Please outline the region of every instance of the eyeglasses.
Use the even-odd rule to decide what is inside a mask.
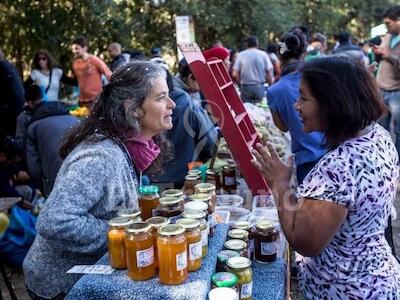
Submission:
[[[47,61],[47,57],[39,57],[38,60],[41,61]]]

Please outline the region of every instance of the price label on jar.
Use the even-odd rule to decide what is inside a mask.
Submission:
[[[196,260],[202,257],[202,241],[200,241],[196,243],[189,244],[189,260]]]
[[[202,239],[201,240],[202,242],[202,246],[207,246],[208,244],[208,230],[204,230],[202,231],[201,232]]]
[[[276,243],[274,242],[261,242],[261,255],[271,255],[276,254],[277,250]]]
[[[185,251],[176,255],[176,263],[177,271],[180,271],[186,268],[187,268],[187,252]]]
[[[149,248],[144,250],[140,250],[136,252],[137,263],[137,267],[140,268],[148,267],[149,266],[154,263],[154,251],[153,246]]]
[[[253,282],[251,281],[250,283],[244,284],[242,285],[241,290],[240,299],[246,299],[251,297],[252,296],[252,292]]]

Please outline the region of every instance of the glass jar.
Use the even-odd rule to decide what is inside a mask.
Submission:
[[[195,190],[194,186],[197,184],[198,180],[198,176],[194,175],[186,175],[183,189],[183,194],[187,196],[193,195]]]
[[[181,210],[183,211],[184,200],[183,195],[183,191],[178,189],[170,189],[163,191],[161,195],[163,196],[161,197],[174,197],[180,199]]]
[[[206,172],[206,183],[210,183],[214,185],[216,187],[216,191],[219,191],[221,186],[220,180],[220,176],[218,172],[213,169],[208,169]]]
[[[141,213],[141,217],[143,221],[145,221],[149,218],[152,217],[152,211],[158,206],[160,197],[158,193],[159,191],[159,186],[150,185],[148,186],[144,186],[140,187],[139,191],[140,195],[139,201],[139,205]]]
[[[202,239],[200,229],[199,230],[200,224],[198,220],[185,218],[177,221],[177,224],[181,225],[185,230],[185,237],[187,242],[188,264],[188,271],[191,272],[195,271],[201,268],[202,262]]]
[[[210,204],[212,212],[216,211],[215,210],[216,205],[217,201],[216,196],[216,186],[210,183],[200,183],[202,184],[197,184],[195,187],[195,194],[202,193],[208,194],[210,197]]]
[[[233,257],[227,260],[227,265],[232,273],[236,275],[238,279],[239,299],[244,300],[252,300],[252,290],[253,284],[252,271],[250,267],[252,262],[247,258],[243,257]]]
[[[157,240],[159,264],[159,274],[160,282],[164,284],[174,285],[184,283],[188,276],[187,265],[187,243],[184,234],[185,231],[183,227],[177,224],[170,224],[160,227],[158,230],[158,236]]]
[[[232,273],[228,272],[217,272],[212,275],[211,280],[212,284],[212,288],[222,287],[226,287],[234,289],[235,291],[239,290],[237,288],[238,279],[236,275]]]
[[[208,228],[207,224],[205,220],[206,214],[204,211],[198,210],[185,210],[182,214],[183,219],[184,218],[195,219],[199,221],[200,223],[200,228],[202,239],[202,258],[203,258],[207,255],[208,251]]]
[[[237,187],[236,174],[236,169],[235,165],[231,164],[223,166],[222,171],[222,180],[224,189],[229,193],[236,191]]]
[[[198,183],[201,183],[202,182],[201,178],[202,172],[200,170],[196,169],[191,169],[193,170],[189,170],[187,174],[190,175],[197,176],[198,180]]]
[[[152,237],[153,241],[154,255],[154,259],[155,267],[157,270],[159,265],[158,262],[158,257],[157,242],[158,232],[157,232],[159,228],[170,223],[170,222],[169,218],[156,216],[156,217],[149,218],[146,222],[151,226],[151,230],[150,230]]]
[[[130,224],[125,228],[126,234],[125,238],[127,259],[128,275],[131,279],[138,280],[147,280],[151,278],[155,275],[154,254],[153,240],[150,231],[150,225],[144,222]]]
[[[170,218],[171,223],[175,223],[175,221],[181,218],[182,212],[183,211],[181,207],[181,199],[175,197],[165,196],[166,197],[161,197],[159,200],[159,204],[156,209],[153,210],[153,215],[156,216],[160,216],[168,218]]]
[[[211,197],[209,194],[203,193],[197,193],[189,197],[191,201],[191,202],[188,203],[194,202],[195,204],[196,202],[205,203],[207,206],[206,213],[206,217],[207,223],[209,230],[209,235],[211,238],[214,234],[214,228],[215,224],[214,223],[214,218],[213,220],[212,215],[214,212],[214,208],[211,202]]]
[[[141,222],[141,214],[140,210],[133,209],[127,208],[119,210],[118,209],[117,216],[122,217],[126,217],[131,219],[135,222]]]
[[[217,262],[216,271],[219,272],[226,272],[228,271],[228,267],[226,265],[227,260],[232,257],[239,257],[240,255],[237,251],[229,250],[223,250],[219,252],[217,256]]]
[[[274,224],[268,220],[263,219],[256,222],[254,233],[255,257],[256,260],[262,263],[271,262],[276,260],[277,254],[277,242],[279,234],[275,229]]]
[[[226,250],[230,250],[238,252],[240,255],[241,256],[246,257],[246,246],[247,248],[246,242],[243,241],[239,239],[233,239],[226,241],[224,244],[224,246]]]
[[[249,248],[249,240],[248,238],[249,234],[246,230],[240,229],[233,229],[228,232],[228,238],[231,239],[239,239],[245,242],[247,247],[246,248],[246,254],[245,256],[250,259],[251,259],[250,255],[248,254],[250,253]]]
[[[111,267],[118,269],[126,269],[127,265],[125,245],[125,226],[132,224],[134,222],[130,218],[122,217],[115,217],[108,221],[109,225],[108,238],[108,247],[110,263]]]
[[[208,294],[208,300],[238,300],[239,298],[238,293],[234,290],[230,288],[223,287],[219,287],[211,290]]]
[[[247,231],[249,235],[248,236],[248,254],[249,254],[248,258],[252,260],[254,257],[254,233],[252,229],[252,225],[250,222],[246,221],[237,221],[236,223],[235,221],[233,228],[236,229],[242,229]]]

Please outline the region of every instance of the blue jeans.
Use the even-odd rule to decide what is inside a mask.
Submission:
[[[240,86],[241,98],[243,102],[249,102],[254,104],[257,103],[261,102],[261,101],[266,94],[265,89],[263,84],[241,84]]]
[[[392,122],[394,123],[395,145],[398,153],[400,153],[400,90],[390,91],[381,90],[382,95],[385,103],[388,109],[388,113],[385,117],[381,119],[379,123],[386,129],[390,132]]]

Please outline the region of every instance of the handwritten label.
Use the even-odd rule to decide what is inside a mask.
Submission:
[[[136,252],[137,263],[137,267],[140,268],[148,267],[149,266],[154,263],[154,250],[152,245],[150,248],[144,250],[140,250]]]
[[[76,265],[67,271],[66,273],[85,274],[111,274],[114,270],[111,266],[105,265]]]
[[[186,268],[187,268],[187,252],[185,251],[176,255],[176,263],[177,271],[180,271]]]

